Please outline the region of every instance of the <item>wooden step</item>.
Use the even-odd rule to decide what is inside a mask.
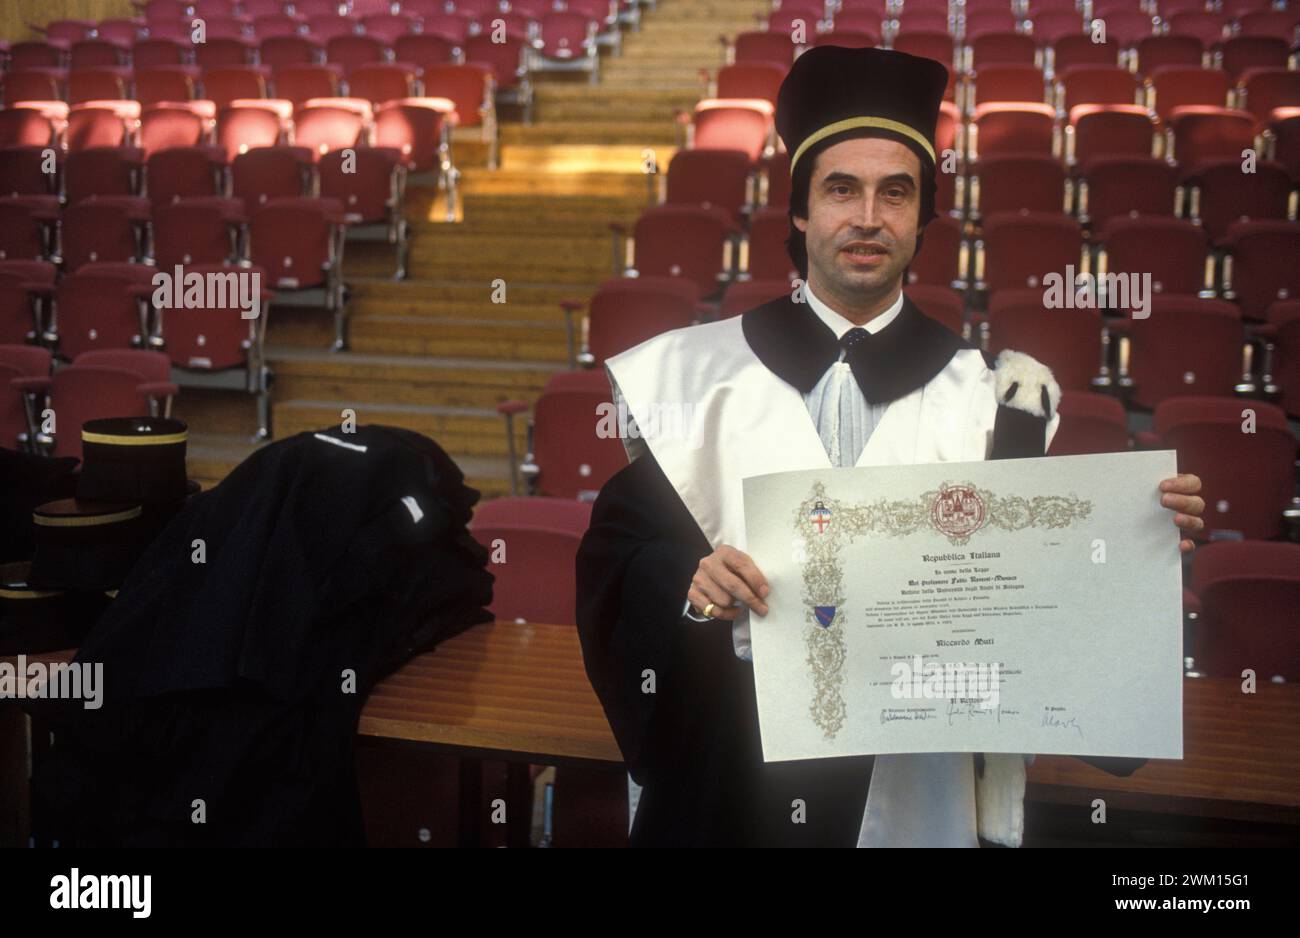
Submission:
[[[282,402],[296,399],[362,402],[368,404],[403,404],[491,408],[506,399],[535,400],[548,379],[563,368],[557,363],[383,355],[348,352],[334,353],[278,347],[267,350],[275,374],[274,401]]]
[[[678,144],[678,131],[670,116],[668,120],[644,122],[611,120],[557,120],[529,125],[501,126],[501,139],[503,143],[541,145],[582,143],[587,144],[650,146],[674,146]]]
[[[370,317],[356,320],[349,329],[349,347],[356,352],[381,354],[426,355],[553,362],[568,366],[568,348],[565,330],[562,324],[555,325],[522,321],[487,322],[471,319],[441,319],[429,317]]]

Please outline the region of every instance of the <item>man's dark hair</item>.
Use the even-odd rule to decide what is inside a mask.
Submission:
[[[809,213],[809,199],[812,170],[820,153],[835,144],[851,138],[880,136],[910,144],[903,136],[870,128],[831,137],[817,143],[801,156],[792,177],[789,212],[790,228],[786,243],[788,253],[801,279],[806,282],[808,277],[808,260],[805,234],[796,227],[793,220],[795,216],[807,220]],[[934,217],[937,186],[934,174],[926,171],[928,157],[921,157],[920,199],[916,253],[920,250],[924,228]]]

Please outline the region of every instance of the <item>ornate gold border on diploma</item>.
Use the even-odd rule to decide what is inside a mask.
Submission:
[[[810,714],[827,739],[833,739],[844,723],[847,711],[841,690],[843,664],[847,654],[844,632],[846,614],[840,551],[853,537],[864,534],[903,537],[928,527],[942,534],[955,546],[965,545],[973,535],[990,526],[1007,532],[1031,528],[1062,529],[1090,516],[1093,502],[1066,495],[1003,496],[965,482],[945,483],[910,500],[880,500],[852,505],[826,496],[824,483],[814,482],[810,495],[797,507],[793,521],[797,543],[804,544],[804,575],[805,640],[814,686]]]

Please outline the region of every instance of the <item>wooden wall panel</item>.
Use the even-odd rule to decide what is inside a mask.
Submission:
[[[129,0],[0,0],[0,38],[12,41],[40,37],[27,25],[33,23],[41,24],[56,19],[100,19],[133,16],[135,11]]]

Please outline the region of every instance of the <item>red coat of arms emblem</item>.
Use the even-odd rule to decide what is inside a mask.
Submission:
[[[944,485],[931,506],[931,521],[934,527],[942,533],[950,537],[964,538],[978,530],[986,520],[986,511],[984,503],[974,488],[968,485]]]

